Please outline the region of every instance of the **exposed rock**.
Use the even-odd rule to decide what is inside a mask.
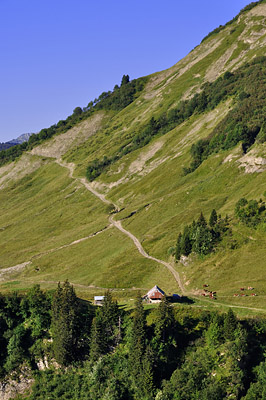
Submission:
[[[183,266],[188,266],[190,261],[189,257],[187,257],[183,255],[181,255],[180,260],[179,260],[181,264],[185,265]]]
[[[264,172],[266,169],[266,159],[262,157],[256,157],[253,155],[246,154],[246,155],[242,157],[238,160],[237,161],[240,165],[239,164],[239,168],[244,167],[245,169],[245,173],[253,173],[258,172],[256,173]]]
[[[1,381],[0,384],[0,400],[7,400],[12,399],[18,395],[21,394],[25,393],[32,385],[34,381],[28,369],[22,368],[22,372],[19,376],[17,380],[11,378],[5,381]]]

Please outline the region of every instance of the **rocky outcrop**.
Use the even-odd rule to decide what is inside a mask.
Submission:
[[[0,400],[7,400],[15,398],[17,395],[25,393],[26,391],[30,389],[34,381],[29,370],[24,369],[18,377],[12,376],[7,380],[1,381],[0,384]]]

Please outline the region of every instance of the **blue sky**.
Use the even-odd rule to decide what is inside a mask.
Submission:
[[[71,114],[76,106],[85,106],[102,92],[112,89],[116,83],[120,84],[122,75],[128,73],[131,79],[165,69],[173,65],[197,45],[205,35],[218,26],[232,19],[250,1],[240,0],[225,0],[221,1],[205,0],[123,0],[39,0],[0,0],[0,142],[9,140],[27,132],[36,132],[55,123]]]

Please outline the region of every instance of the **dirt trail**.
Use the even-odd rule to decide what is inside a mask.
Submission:
[[[161,260],[149,255],[144,249],[139,241],[133,234],[122,227],[121,221],[116,221],[112,215],[109,219],[112,224],[123,233],[129,237],[134,243],[138,250],[140,254],[144,257],[154,261],[166,267],[174,277],[179,286],[182,293],[183,295],[185,292],[185,290],[180,278],[179,274],[174,268],[172,265],[162,260]]]
[[[154,261],[162,265],[167,268],[177,282],[181,292],[184,295],[191,295],[191,293],[187,292],[182,282],[179,274],[171,264],[164,261],[151,256],[145,251],[137,237],[123,227],[120,220],[115,220],[114,215],[110,215],[109,220],[110,224],[115,227],[131,239],[141,255],[146,258]],[[117,213],[120,209],[113,203],[106,199],[104,195],[99,193],[94,189],[92,188],[91,184],[87,182],[85,178],[74,178],[73,175],[75,165],[66,163],[61,160],[55,160],[60,165],[68,169],[70,173],[70,177],[81,182],[88,190],[106,204],[112,204],[116,207]],[[205,299],[203,299],[207,302],[213,305],[235,308],[247,309],[262,312],[266,312],[266,310],[263,309],[244,306],[239,306],[231,304],[227,304],[209,301]]]
[[[107,230],[112,226],[110,225],[108,225],[100,230],[91,234],[91,235],[78,239],[68,244],[63,245],[59,247],[45,251],[46,252],[39,253],[35,255],[30,259],[33,260],[49,254],[60,250],[77,244],[94,237],[99,234]]]
[[[180,278],[179,274],[172,265],[164,261],[151,256],[146,252],[139,241],[131,232],[122,227],[121,221],[114,220],[114,216],[111,215],[109,218],[110,223],[124,234],[128,236],[131,239],[141,255],[146,258],[154,261],[162,265],[168,269],[173,276],[177,283],[183,295],[186,292]],[[70,173],[70,177],[81,182],[86,188],[88,190],[106,204],[114,204],[115,207],[118,213],[119,207],[105,198],[105,196],[92,188],[91,184],[87,182],[85,178],[74,178],[73,176],[74,168],[74,164],[64,162],[60,159],[55,160],[59,165],[68,169]]]

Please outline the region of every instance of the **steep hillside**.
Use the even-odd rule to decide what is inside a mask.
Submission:
[[[29,143],[20,153],[10,158],[3,154],[4,165],[0,168],[0,200],[2,208],[0,219],[0,280],[2,290],[23,289],[37,283],[48,288],[55,287],[58,280],[69,279],[84,298],[109,288],[115,289],[118,297],[132,297],[132,291],[139,287],[143,291],[157,284],[168,292],[181,292],[206,305],[232,304],[241,310],[266,311],[265,267],[266,263],[266,219],[252,227],[240,221],[234,211],[236,203],[242,198],[265,201],[266,153],[266,61],[264,56],[266,47],[266,2],[262,1],[247,8],[232,21],[208,35],[189,55],[169,69],[130,83],[125,76],[120,88],[100,96],[96,104],[75,111],[69,122],[62,122]],[[186,226],[198,219],[201,211],[208,220],[213,208],[224,218],[228,214],[229,231],[209,254],[192,254],[177,262],[174,257],[177,238]],[[201,296],[204,283],[218,293],[216,302]],[[236,296],[240,288],[253,287],[255,296]]]

